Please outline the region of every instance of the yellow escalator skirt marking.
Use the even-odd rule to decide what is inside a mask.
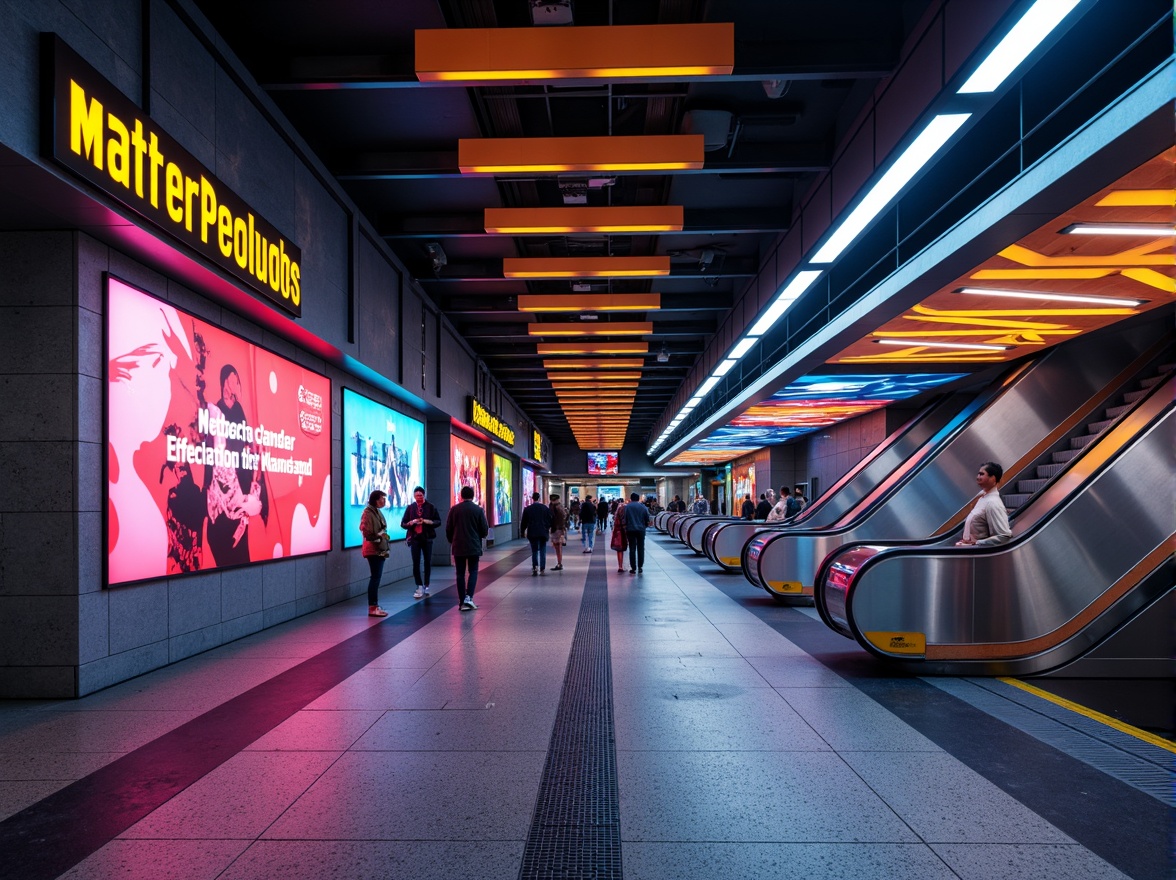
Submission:
[[[924,656],[926,652],[926,643],[925,634],[917,632],[866,632],[864,634],[868,641],[876,647],[885,652],[896,654]]]
[[[720,562],[725,565],[734,566],[740,566],[741,562],[740,557],[720,557]]]
[[[1163,738],[1125,723],[1114,718],[1090,709],[1013,678],[1000,676],[999,681],[1018,688],[1067,709],[1172,753],[1176,753],[1176,744]]]
[[[778,593],[801,593],[803,589],[801,582],[777,581],[772,581],[768,580],[767,584],[769,588]]]

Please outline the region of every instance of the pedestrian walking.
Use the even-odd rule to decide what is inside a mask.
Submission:
[[[450,509],[445,526],[446,539],[450,541],[456,572],[456,584],[458,591],[461,611],[475,611],[477,607],[473,600],[477,579],[479,562],[483,551],[482,542],[489,532],[485,511],[473,501],[475,491],[469,485],[461,488],[461,502]]]

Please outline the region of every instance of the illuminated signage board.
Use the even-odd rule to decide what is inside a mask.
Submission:
[[[543,445],[542,436],[539,431],[532,430],[532,453],[531,457],[536,461],[540,462],[544,461],[543,452]]]
[[[301,250],[257,214],[108,81],[58,38],[49,36],[46,50],[52,52],[52,82],[46,89],[53,102],[48,114],[47,149],[54,161],[119,201],[163,232],[186,245],[293,315],[301,316]]]
[[[424,483],[425,432],[423,423],[348,389],[343,388],[343,448],[346,471],[344,475],[345,493],[343,508],[343,544],[345,548],[360,546],[363,542],[358,523],[372,491],[381,490],[387,495],[386,517],[389,537],[393,539],[405,538],[407,532],[400,525],[406,508],[413,500],[413,488]]]
[[[486,452],[482,447],[451,435],[451,481],[452,489],[450,502],[453,507],[461,502],[461,488],[469,486],[474,492],[473,501],[485,509],[485,487],[487,478],[486,467]]]
[[[494,477],[493,496],[493,525],[509,524],[512,520],[513,500],[513,461],[494,453],[493,458]]]
[[[470,401],[471,414],[470,419],[471,424],[485,431],[508,445],[513,446],[515,442],[515,430],[497,416],[493,414],[475,398],[471,396]]]
[[[331,384],[329,379],[112,278],[107,283],[107,342],[106,391],[107,579],[110,585],[174,576],[331,550]]]

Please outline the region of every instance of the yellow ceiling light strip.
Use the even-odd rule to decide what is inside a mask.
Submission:
[[[545,258],[504,258],[503,263],[503,275],[507,278],[529,279],[594,278],[647,278],[668,276],[670,272],[670,257],[567,257]]]
[[[680,78],[730,75],[734,67],[734,26],[732,22],[647,25],[503,28],[421,29],[415,32],[415,72],[420,82],[479,83],[531,82],[561,79]]]
[[[684,223],[684,210],[682,206],[611,206],[605,207],[521,208],[486,208],[483,213],[486,233],[518,235],[532,234],[635,233],[650,233],[682,230]]]
[[[547,378],[553,383],[566,382],[605,381],[611,382],[615,380],[640,380],[643,375],[639,372],[618,372],[587,373],[571,374],[554,372],[547,374]]]
[[[540,322],[528,324],[528,336],[553,336],[644,335],[653,334],[653,322],[568,322],[564,323],[550,322]]]
[[[1117,267],[1133,265],[1138,266],[1167,266],[1176,265],[1176,255],[1171,252],[1171,242],[1164,237],[1140,246],[1123,250],[1116,253],[1093,256],[1048,256],[1019,245],[1011,245],[1000,252],[1000,256],[1025,266],[1062,268],[1075,267]],[[1153,251],[1165,251],[1157,254]]]
[[[987,269],[979,270],[968,277],[977,280],[1079,280],[1104,278],[1114,274],[1116,270],[1099,268],[1083,269],[1076,268],[1064,269]]]
[[[462,174],[486,174],[695,170],[702,169],[704,162],[704,137],[700,135],[681,135],[458,139],[458,167]]]
[[[569,360],[549,359],[543,361],[543,367],[548,370],[574,369],[585,370],[630,369],[641,369],[644,365],[644,360],[639,358],[615,358],[617,359]]]
[[[1094,204],[1098,207],[1142,207],[1157,206],[1176,207],[1176,189],[1139,189],[1137,190],[1117,190],[1110,193]]]
[[[645,294],[580,294],[558,295],[518,295],[517,300],[517,310],[525,312],[603,312],[626,311],[649,311],[661,309],[661,293],[647,293]]]
[[[573,355],[606,354],[643,354],[648,352],[650,346],[645,342],[606,342],[602,341],[587,343],[539,343],[536,348],[539,356],[558,355],[564,354]]]

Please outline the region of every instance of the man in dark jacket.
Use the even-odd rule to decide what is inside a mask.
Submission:
[[[755,506],[751,499],[751,495],[745,495],[741,510],[741,518],[747,520],[753,520],[755,513]]]
[[[597,507],[597,532],[602,534],[609,516],[609,503],[600,497]]]
[[[458,589],[461,611],[471,611],[478,607],[472,602],[477,579],[479,559],[482,554],[482,541],[488,534],[489,529],[484,510],[473,501],[474,491],[471,486],[463,486],[461,490],[462,501],[450,509],[445,526],[446,538],[450,541],[456,569],[456,584]],[[465,580],[468,566],[468,586]]]
[[[524,509],[520,526],[522,536],[528,539],[531,547],[532,569],[532,576],[542,575],[545,571],[546,549],[552,523],[552,513],[549,507],[540,501],[541,496],[539,492],[533,492],[532,503]]]
[[[766,493],[762,493],[760,497],[760,501],[756,508],[754,520],[765,520],[772,509],[772,505],[767,499]]]
[[[586,496],[581,508],[581,537],[584,548],[583,553],[592,553],[596,530],[596,516],[597,506],[590,496]]]
[[[413,566],[413,574],[416,587],[413,599],[420,599],[429,595],[432,548],[437,529],[441,524],[439,513],[434,505],[426,499],[424,487],[418,486],[414,490],[414,502],[406,507],[400,526],[405,529]],[[422,556],[423,558],[423,579],[422,576]]]
[[[630,495],[630,503],[623,507],[624,526],[629,549],[630,575],[643,571],[645,551],[645,540],[646,530],[651,520],[648,508],[643,504],[639,503],[639,496],[636,492]]]

